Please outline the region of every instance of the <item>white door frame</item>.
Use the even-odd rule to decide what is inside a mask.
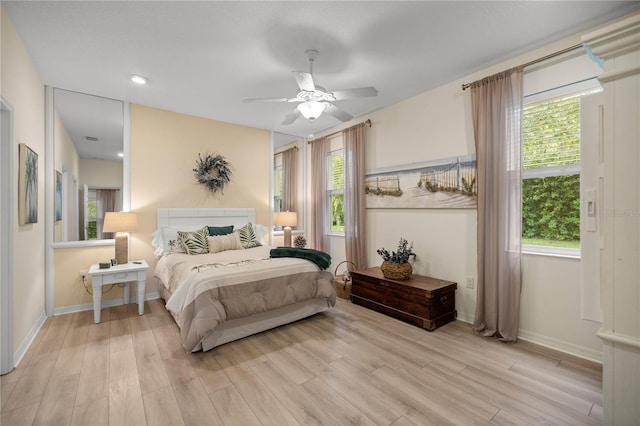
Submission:
[[[15,214],[14,209],[15,202],[14,167],[13,118],[13,107],[0,96],[0,187],[8,189],[0,191],[0,336],[0,374],[5,374],[14,369],[13,338],[13,249]]]

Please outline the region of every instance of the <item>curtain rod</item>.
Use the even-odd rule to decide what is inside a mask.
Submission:
[[[536,59],[521,65],[524,68],[544,61],[569,52],[582,48],[584,44],[581,43],[574,45],[539,58]],[[462,85],[462,89],[463,91],[470,87],[474,83],[467,83]]]
[[[356,126],[360,124],[366,124],[370,127],[372,127],[372,123],[370,119],[365,120],[365,121],[349,127],[350,128]],[[339,131],[337,131],[320,137],[329,137],[337,134],[342,132],[342,131],[347,129],[343,129]],[[309,144],[316,140],[320,138],[319,136],[318,138],[311,139],[308,141],[308,145]]]

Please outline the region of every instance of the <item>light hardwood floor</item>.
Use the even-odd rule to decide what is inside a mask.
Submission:
[[[471,424],[602,424],[601,367],[529,343],[504,344],[473,335],[467,323],[453,322],[431,333],[341,300],[333,310],[298,322],[218,347],[206,353],[187,354],[182,348],[178,328],[159,300],[147,301],[144,316],[137,316],[137,304],[103,309],[101,324],[94,324],[92,311],[49,318],[18,368],[2,378],[2,425],[162,425],[215,425],[378,424],[382,425]]]

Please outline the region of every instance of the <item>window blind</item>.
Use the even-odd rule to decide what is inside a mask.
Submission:
[[[542,102],[529,105],[524,108],[523,119],[523,169],[534,169],[538,168],[571,165],[580,163],[580,95],[574,95],[566,98]]]

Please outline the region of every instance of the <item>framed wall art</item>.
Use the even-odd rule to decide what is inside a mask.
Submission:
[[[19,178],[18,193],[19,203],[19,225],[37,223],[38,219],[38,155],[25,144],[20,142],[19,147]]]
[[[365,188],[367,208],[477,208],[477,174],[475,154],[445,158],[418,163],[373,170],[366,173],[366,183]]]

